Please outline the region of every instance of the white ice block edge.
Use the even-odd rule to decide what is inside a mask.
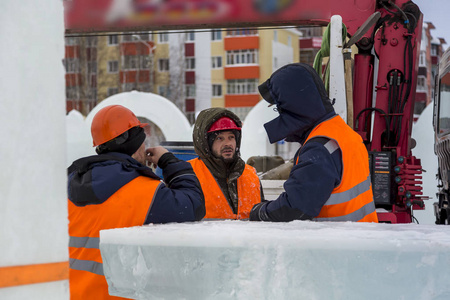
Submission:
[[[438,225],[345,223],[297,221],[286,223],[270,223],[226,220],[228,221],[204,221],[196,223],[154,225],[121,229],[103,230],[100,234],[100,247],[110,294],[135,299],[359,299],[450,299],[450,227]]]

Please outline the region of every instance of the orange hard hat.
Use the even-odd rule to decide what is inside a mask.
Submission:
[[[241,130],[241,128],[236,125],[236,124],[231,118],[227,117],[222,117],[220,118],[212,124],[208,131],[208,133],[216,131],[229,130]]]
[[[120,105],[110,105],[112,106],[107,106],[98,111],[94,117],[91,126],[91,133],[93,140],[93,147],[100,145],[113,139],[132,128],[137,126],[144,127],[148,125],[148,123],[141,123],[132,111],[125,107]]]

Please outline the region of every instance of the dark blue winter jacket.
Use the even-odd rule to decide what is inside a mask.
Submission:
[[[322,207],[330,196],[333,190],[341,182],[342,168],[342,155],[337,143],[326,138],[315,138],[310,140],[299,149],[294,158],[294,165],[288,178],[284,184],[285,191],[275,200],[256,205],[250,217],[251,220],[274,221],[286,221],[311,219],[318,215]],[[336,115],[331,102],[327,95],[322,81],[314,69],[308,65],[298,63],[287,65],[274,72],[268,80],[259,86],[259,91],[265,100],[276,107],[279,116],[264,125],[271,144],[284,139],[289,142],[296,142],[303,144],[313,128],[322,122],[331,118]],[[325,144],[330,141],[335,144],[335,151],[331,152]]]
[[[114,152],[86,157],[75,161],[68,169],[68,199],[77,206],[96,205],[103,203],[121,188],[134,179],[140,176],[148,177],[160,181],[159,177],[153,173],[151,169],[145,166],[126,154]],[[159,185],[154,195],[147,195],[150,199],[151,204],[144,223],[159,223],[193,221],[200,220],[204,217],[205,213],[204,197],[198,180],[190,164],[177,158],[170,152],[164,154],[159,160],[158,165],[163,171],[164,182]]]

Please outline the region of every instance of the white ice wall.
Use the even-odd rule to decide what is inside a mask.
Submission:
[[[356,300],[403,299],[438,300],[449,299],[450,227],[446,226],[405,224],[375,224],[371,223],[294,221],[287,223],[255,222],[227,220],[223,221],[204,221],[196,223],[153,225],[120,229],[104,230],[100,232],[100,247],[110,294],[135,299],[287,299],[327,299]]]
[[[272,107],[268,107],[266,100],[262,100],[252,108],[243,122],[241,148],[241,156],[245,162],[250,156],[256,156],[275,155],[275,146],[270,143],[263,125],[275,118],[278,117],[278,113],[274,111]]]
[[[73,161],[82,157],[96,154],[92,143],[91,130],[91,123],[96,113],[105,106],[114,105],[121,105],[126,107],[132,111],[138,117],[143,117],[152,122],[161,129],[162,133],[167,141],[192,141],[192,133],[190,124],[185,115],[177,108],[173,102],[157,94],[134,91],[116,94],[100,102],[85,118],[79,112],[74,110],[69,113],[66,118],[67,134],[67,167],[71,165]]]
[[[416,141],[417,145],[412,151],[412,155],[413,155],[421,160],[422,169],[426,171],[422,173],[423,189],[423,195],[432,198],[425,201],[425,210],[419,211],[414,211],[415,216],[421,224],[435,224],[435,219],[433,206],[433,202],[437,202],[436,193],[438,190],[437,186],[438,182],[436,178],[438,163],[437,157],[434,153],[434,133],[432,124],[433,110],[433,103],[430,103],[425,109],[420,116],[417,122],[412,126],[412,136]]]
[[[60,262],[68,262],[68,244],[65,156],[66,152],[65,121],[65,93],[64,70],[62,62],[64,55],[64,35],[63,2],[51,0],[24,0],[20,1],[2,0],[0,4],[0,37],[2,44],[0,55],[0,128],[2,128],[0,148],[0,272],[4,271],[5,267]],[[0,288],[0,299],[68,299],[68,280],[62,280],[49,283]],[[7,274],[1,274],[0,283],[6,278]]]
[[[211,107],[212,92],[211,71],[211,32],[196,32],[195,37],[196,41],[195,42],[196,79],[196,100],[195,107],[196,115],[203,110]]]

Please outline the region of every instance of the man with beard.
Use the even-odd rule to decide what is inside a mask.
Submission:
[[[248,165],[241,159],[239,149],[241,141],[241,128],[242,124],[238,117],[230,111],[223,108],[212,108],[201,111],[195,123],[193,134],[194,148],[199,157],[189,161],[200,182],[205,198],[206,214],[204,219],[248,219],[251,208],[256,204],[261,202],[264,197],[261,184],[254,168]]]

